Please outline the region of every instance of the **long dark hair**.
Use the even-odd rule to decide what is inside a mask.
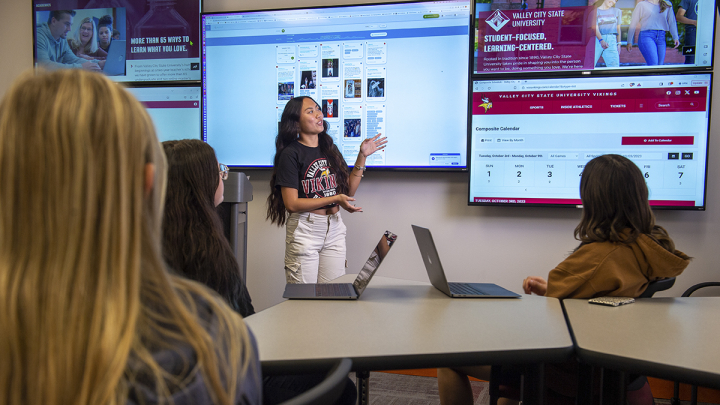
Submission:
[[[665,229],[655,224],[655,218],[648,201],[649,192],[641,171],[631,160],[619,155],[609,154],[596,157],[586,164],[582,174],[580,185],[580,193],[583,206],[582,218],[574,232],[575,238],[581,241],[581,246],[588,243],[605,241],[631,243],[643,234],[650,236],[668,251],[677,254],[674,243]],[[629,234],[624,232],[629,228]]]
[[[162,225],[163,237],[162,243],[163,255],[169,267],[186,277],[204,284],[216,291],[241,315],[246,316],[254,312],[245,288],[238,264],[224,233],[221,221],[214,204],[214,196],[220,180],[218,164],[213,148],[200,140],[163,141],[163,146],[168,162],[168,167],[166,201]]]
[[[276,187],[277,171],[281,154],[286,147],[298,139],[300,128],[299,122],[304,100],[309,99],[316,103],[311,97],[302,96],[291,99],[286,105],[282,115],[278,134],[275,141],[276,151],[273,162],[273,170],[270,182],[271,192],[267,200],[267,219],[279,226],[284,226],[287,216],[287,212],[283,201],[280,187]],[[318,135],[320,151],[328,160],[329,165],[336,169],[337,189],[338,194],[346,194],[349,188],[348,179],[349,173],[347,165],[342,155],[333,142],[332,138],[327,133],[328,123],[323,120],[324,130]]]

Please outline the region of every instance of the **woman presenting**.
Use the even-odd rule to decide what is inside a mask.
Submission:
[[[674,41],[674,48],[679,47],[679,40],[676,21],[671,4],[663,0],[646,0],[638,3],[633,12],[627,38],[627,51],[631,51],[637,25],[640,24],[641,28],[638,38],[638,46],[648,66],[664,64],[666,49],[665,35],[666,31],[670,32]]]
[[[349,172],[342,155],[327,132],[327,126],[320,107],[311,97],[298,97],[288,101],[281,117],[280,128],[276,141],[276,151],[271,182],[271,193],[268,199],[267,218],[279,226],[286,225],[285,271],[287,283],[307,283],[328,282],[344,274],[346,265],[345,226],[340,215],[339,206],[351,213],[363,211],[351,203],[364,172],[366,158],[375,152],[384,148],[387,141],[379,135],[363,140],[353,169]]]

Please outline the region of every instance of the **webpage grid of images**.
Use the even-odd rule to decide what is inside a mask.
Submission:
[[[470,25],[472,4],[469,0],[449,0],[436,2],[403,3],[323,8],[204,14],[202,18],[203,58],[203,138],[221,153],[226,164],[243,167],[266,167],[272,165],[274,143],[282,113],[288,101],[295,97],[308,96],[316,100],[328,125],[328,132],[349,164],[354,164],[362,141],[378,134],[388,138],[388,147],[369,156],[366,162],[367,167],[466,169]],[[231,90],[238,85],[256,97],[248,98]],[[274,111],[267,110],[267,102],[275,105]],[[253,153],[242,152],[252,145]],[[235,129],[239,127],[245,128],[241,135]],[[426,100],[434,100],[432,107]]]
[[[277,54],[278,110],[278,123],[286,102],[296,96],[310,96],[320,103],[326,121],[329,125],[328,133],[341,150],[349,164],[353,163],[362,140],[384,132],[386,107],[385,85],[387,77],[385,64],[388,51],[388,41],[333,41],[328,42],[276,45]],[[368,157],[368,165],[385,165],[385,149]]]

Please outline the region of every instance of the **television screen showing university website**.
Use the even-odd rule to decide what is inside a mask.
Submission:
[[[150,87],[129,87],[128,89],[145,107],[153,121],[159,141],[187,139],[201,139],[200,133],[201,129],[200,86],[196,86]]]
[[[42,69],[78,68],[101,72],[116,81],[128,82],[200,81],[200,58],[199,21],[201,9],[201,0],[168,1],[152,0],[33,0],[33,19],[35,26],[35,66]]]
[[[480,74],[490,73],[586,71],[649,69],[672,69],[676,71],[680,68],[709,70],[712,65],[715,12],[715,1],[706,0],[660,0],[659,4],[645,1],[626,0],[476,0],[476,19],[474,72]]]
[[[486,81],[474,80],[472,101],[469,203],[473,205],[580,205],[579,182],[585,164],[594,157],[605,154],[620,154],[632,160],[642,171],[649,189],[650,204],[655,207],[679,209],[705,209],[706,161],[710,111],[711,74],[677,74],[640,76]]]
[[[246,167],[271,167],[280,118],[287,102],[294,97],[311,96],[321,106],[331,136],[348,163],[354,164],[362,141],[379,133],[388,138],[387,148],[369,156],[367,167],[381,168],[466,170],[470,52],[469,45],[472,2],[468,0],[442,1],[209,14],[202,14],[203,66],[203,137],[218,152],[218,159],[228,165]]]

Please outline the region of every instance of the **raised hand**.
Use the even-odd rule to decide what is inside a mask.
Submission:
[[[365,157],[369,156],[375,152],[382,149],[386,147],[387,141],[386,137],[379,138],[382,134],[378,133],[377,135],[371,138],[368,138],[363,141],[360,147],[360,153]]]

